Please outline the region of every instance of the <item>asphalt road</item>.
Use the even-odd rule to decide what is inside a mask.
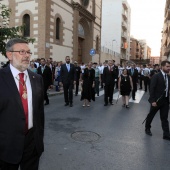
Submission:
[[[63,95],[51,96],[50,99],[50,105],[45,107],[45,137],[44,141],[45,145],[45,151],[41,157],[39,170],[170,170],[170,141],[162,140],[163,135],[159,116],[159,112],[156,116],[152,124],[152,129],[153,137],[147,136],[144,132],[144,126],[142,123],[146,116],[149,110],[149,104],[147,101],[148,95],[146,92],[139,103],[130,103],[130,109],[123,108],[121,98],[119,99],[118,103],[112,106],[110,105],[104,108],[104,96],[97,97],[95,102],[91,102],[91,107],[82,108],[82,101],[80,101],[80,96],[74,97],[74,106],[72,107],[64,106],[64,99]]]

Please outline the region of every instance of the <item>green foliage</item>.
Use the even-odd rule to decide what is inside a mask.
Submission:
[[[27,40],[27,41],[32,43],[36,40],[32,38],[27,38],[22,36],[22,33],[24,29],[24,25],[20,26],[18,26],[10,28],[9,26],[10,16],[12,11],[6,6],[0,3],[0,53],[4,56],[6,56],[6,51],[5,49],[6,43],[9,39],[16,38],[21,38]]]

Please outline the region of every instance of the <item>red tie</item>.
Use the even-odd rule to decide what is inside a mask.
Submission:
[[[24,73],[19,73],[19,79],[20,77],[19,82],[19,91],[22,102],[23,107],[25,115],[26,124],[25,125],[25,129],[27,133],[28,129],[28,107],[27,94],[27,90],[26,85],[24,79]]]

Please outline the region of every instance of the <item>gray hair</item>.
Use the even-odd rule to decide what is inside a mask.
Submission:
[[[26,40],[18,38],[14,38],[12,39],[11,39],[7,42],[6,47],[6,51],[12,51],[13,50],[13,46],[16,44],[21,43],[29,44],[28,43]]]

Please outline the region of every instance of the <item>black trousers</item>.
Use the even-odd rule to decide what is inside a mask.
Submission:
[[[111,83],[113,84],[105,84],[104,90],[105,92],[104,96],[104,100],[105,104],[108,104],[108,97],[109,99],[110,104],[113,100],[113,99],[114,85],[116,84]]]
[[[36,150],[35,143],[34,139],[33,128],[30,130],[29,130],[25,138],[24,149],[23,155],[21,160],[20,163],[16,164],[11,164],[4,161],[0,160],[0,170],[18,170],[19,166],[20,168],[20,170],[38,170],[39,164],[39,160],[40,156],[38,154]]]
[[[140,75],[140,89],[142,89],[142,83],[144,80],[144,76],[142,75]]]
[[[149,87],[149,77],[145,76],[144,75],[144,80],[145,92],[147,92],[147,90]]]
[[[99,94],[99,85],[100,81],[99,83],[99,77],[95,77],[95,93],[98,94]]]
[[[137,90],[137,83],[134,82],[133,84],[132,97],[134,99],[135,99],[135,95]]]
[[[49,99],[47,93],[48,87],[44,87],[44,101],[45,99],[46,103],[49,103]]]
[[[150,108],[150,112],[149,113],[146,120],[145,127],[146,129],[150,129],[151,128],[151,124],[154,117],[158,110],[160,110],[160,117],[163,131],[163,135],[165,136],[169,135],[169,125],[168,118],[169,106],[169,102],[167,98],[164,98],[160,105],[160,106],[155,107],[151,106]]]
[[[65,103],[73,103],[73,84],[69,83],[67,84],[63,84],[64,91],[64,95]]]
[[[103,74],[99,75],[101,76],[101,83],[100,84],[102,89],[103,87]]]
[[[79,86],[79,80],[76,80],[76,89],[75,94],[77,95],[78,94]]]

